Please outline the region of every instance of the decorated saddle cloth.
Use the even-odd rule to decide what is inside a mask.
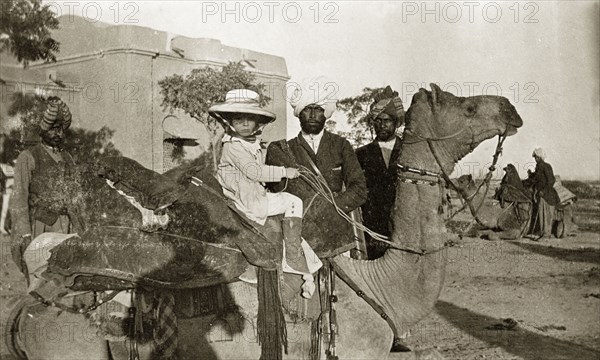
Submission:
[[[194,175],[198,180],[193,183],[179,172],[174,180],[169,174],[161,175],[146,169],[131,159],[121,160],[104,167],[102,178],[112,178],[105,175],[107,168],[115,174],[111,180],[116,188],[141,194],[141,203],[152,204],[158,209],[164,201],[147,194],[165,193],[178,195],[158,198],[167,200],[168,206],[164,211],[170,219],[164,229],[152,232],[142,231],[142,214],[98,176],[97,171],[85,174],[101,181],[80,181],[82,196],[76,197],[85,203],[76,206],[81,225],[77,236],[65,240],[52,249],[44,277],[59,280],[73,290],[129,289],[137,287],[164,288],[198,288],[231,281],[244,271],[248,263],[268,269],[276,269],[281,263],[283,238],[278,217],[271,218],[262,226],[245,218],[222,193],[217,181],[208,170],[195,170]],[[347,250],[353,246],[352,228],[348,226],[345,235],[342,223],[336,224],[335,217],[345,222],[324,199],[313,198],[304,221],[303,236],[320,257],[328,257]],[[155,186],[141,183],[160,184],[161,190],[154,192]]]

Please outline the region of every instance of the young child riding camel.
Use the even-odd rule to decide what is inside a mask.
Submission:
[[[265,165],[259,137],[262,128],[276,119],[275,114],[259,106],[259,95],[255,92],[244,88],[227,92],[225,103],[213,105],[209,110],[210,115],[225,123],[226,133],[222,139],[223,145],[217,172],[217,178],[223,190],[224,195],[233,200],[235,206],[254,222],[264,225],[268,216],[283,214],[282,228],[284,237],[284,248],[282,266],[283,272],[302,275],[304,282],[301,295],[309,299],[315,291],[313,273],[322,265],[315,253],[301,237],[303,209],[302,199],[285,192],[274,193],[268,192],[264,186],[264,182],[277,182],[284,178],[292,179],[300,176],[299,169]],[[248,274],[243,274],[240,278],[248,278]]]

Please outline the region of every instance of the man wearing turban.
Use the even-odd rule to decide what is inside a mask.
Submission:
[[[391,214],[394,204],[396,191],[397,169],[396,163],[401,151],[401,140],[396,134],[397,129],[404,123],[404,110],[402,102],[397,93],[388,86],[381,93],[376,95],[367,116],[367,123],[374,129],[376,137],[373,142],[357,149],[356,154],[365,176],[368,193],[367,202],[361,207],[365,226],[378,233],[387,236],[391,236],[390,222]],[[366,240],[368,259],[376,259],[384,254],[388,245],[375,241],[367,233]]]
[[[545,162],[545,153],[542,148],[536,148],[532,155],[536,162],[536,167],[534,172],[528,171],[529,178],[525,181],[526,186],[531,186],[533,190],[533,208],[530,226],[528,234],[538,239],[542,237],[550,237],[552,232],[552,226],[554,219],[554,207],[559,204],[560,200],[554,188],[555,178],[551,165]]]
[[[346,139],[338,135],[331,133],[324,129],[325,123],[332,115],[336,108],[336,102],[335,95],[338,89],[336,83],[323,77],[319,77],[314,79],[306,80],[296,88],[290,100],[295,115],[300,121],[301,131],[297,136],[286,143],[299,164],[311,170],[316,174],[320,173],[326,181],[330,189],[334,193],[337,206],[346,213],[350,213],[362,205],[367,197],[366,183],[362,170],[351,145]],[[276,165],[270,155],[267,151],[267,164]],[[283,183],[273,186],[273,190],[280,190],[284,187]],[[358,245],[364,248],[364,243]]]
[[[396,164],[401,152],[401,138],[396,135],[397,129],[404,124],[405,113],[402,102],[397,92],[393,90],[389,85],[382,92],[375,95],[374,100],[367,115],[367,123],[375,130],[376,137],[373,142],[357,149],[356,154],[365,176],[368,192],[367,202],[361,207],[365,226],[371,230],[386,236],[391,236],[391,215],[396,196],[397,168]],[[372,239],[367,233],[366,238],[366,244],[368,259],[372,260],[383,256],[389,246]],[[410,351],[398,334],[394,334],[394,340],[392,345],[391,352],[403,352]]]
[[[39,134],[41,138],[41,143],[21,152],[17,158],[14,173],[14,187],[9,207],[13,221],[11,250],[13,259],[21,271],[27,275],[27,270],[23,262],[24,251],[35,237],[46,232],[71,233],[71,223],[65,209],[61,209],[43,198],[51,191],[48,186],[48,179],[57,176],[64,176],[68,168],[74,165],[73,157],[67,152],[63,150],[65,139],[65,131],[70,127],[72,116],[68,107],[59,97],[49,97],[46,102],[46,107],[39,125]]]

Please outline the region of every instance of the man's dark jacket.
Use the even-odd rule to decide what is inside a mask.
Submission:
[[[309,158],[311,159],[325,179],[329,187],[336,195],[336,203],[344,212],[348,213],[362,205],[367,200],[367,191],[365,179],[359,163],[352,147],[348,141],[342,137],[324,130],[316,155],[308,144],[304,139],[301,134],[294,138],[288,141],[289,147],[299,164],[312,170]],[[271,187],[276,191],[281,191],[284,183],[282,182]],[[268,151],[267,153],[266,164],[272,164]],[[345,191],[342,191],[345,185]]]
[[[537,163],[535,170],[525,182],[526,186],[532,186],[535,193],[546,201],[549,205],[554,206],[559,205],[560,200],[556,191],[554,188],[555,178],[551,165],[543,161]]]
[[[381,149],[377,141],[371,143],[357,149],[356,154],[365,176],[368,192],[368,199],[362,207],[362,212],[364,223],[369,229],[386,236],[390,236],[390,227],[389,227],[391,212],[394,206],[396,190],[397,173],[398,169],[396,164],[401,151],[401,139],[397,137],[394,147],[392,150],[389,162],[389,167],[386,167]]]

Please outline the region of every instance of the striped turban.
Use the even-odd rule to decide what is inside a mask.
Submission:
[[[390,86],[387,86],[383,92],[374,96],[374,101],[371,105],[367,120],[372,121],[382,113],[384,113],[395,119],[398,127],[404,123],[405,112],[403,106],[402,101],[397,92],[392,90]]]
[[[42,122],[41,120],[40,126],[41,130],[46,131],[50,129],[57,124],[62,125],[63,130],[67,130],[71,124],[72,116],[69,108],[60,98],[56,97],[51,97],[47,99],[46,109],[44,112]]]

